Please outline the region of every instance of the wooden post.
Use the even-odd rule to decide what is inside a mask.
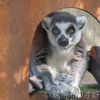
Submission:
[[[28,100],[28,70],[29,56],[29,52],[28,37],[27,20],[27,5],[25,0],[0,0],[0,100]]]
[[[92,14],[100,21],[100,4],[99,0],[55,0],[57,1],[53,0],[0,0],[0,100],[28,100],[28,96],[29,98],[29,100],[33,100],[33,96],[35,95],[29,97],[28,94],[28,75],[29,57],[32,39],[36,28],[39,23],[43,18],[44,17],[51,12],[58,9],[70,7],[75,7],[86,10]]]

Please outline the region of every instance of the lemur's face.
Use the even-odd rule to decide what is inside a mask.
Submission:
[[[71,45],[75,45],[76,44],[80,41],[82,33],[82,30],[83,28],[86,24],[86,18],[84,17],[76,17],[68,13],[62,13],[61,15],[55,16],[51,18],[49,17],[45,17],[43,21],[42,22],[43,27],[47,32],[49,40],[53,46],[57,47],[66,48]]]
[[[56,41],[55,40],[56,44],[57,44],[62,47],[65,47],[71,44],[72,41],[77,30],[75,24],[69,22],[65,23],[64,22],[60,23],[56,23],[53,25],[52,26],[50,30],[50,31],[52,35],[52,39],[54,36],[54,38]]]

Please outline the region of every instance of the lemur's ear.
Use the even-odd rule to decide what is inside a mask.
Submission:
[[[49,29],[51,21],[52,18],[50,17],[45,17],[42,21],[42,27],[47,30],[48,29]]]
[[[77,25],[79,29],[83,29],[86,25],[87,27],[87,20],[85,16],[80,16],[82,17],[76,17]]]

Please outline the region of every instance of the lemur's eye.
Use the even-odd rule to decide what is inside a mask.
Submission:
[[[54,33],[58,33],[58,30],[56,29],[55,28]]]
[[[69,32],[72,33],[73,33],[74,30],[73,29],[69,29]]]

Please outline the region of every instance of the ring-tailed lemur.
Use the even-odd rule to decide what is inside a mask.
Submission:
[[[30,56],[29,76],[29,91],[30,93],[36,90],[41,89],[46,89],[50,97],[55,97],[59,98],[59,95],[63,95],[62,96],[66,94],[68,98],[72,98],[71,100],[75,97],[76,98],[81,96],[81,93],[79,87],[80,82],[86,70],[87,66],[87,55],[85,43],[84,44],[83,38],[82,31],[85,26],[86,26],[87,22],[86,17],[82,16],[83,17],[76,17],[73,15],[69,13],[65,12],[54,12],[45,17],[39,25],[40,26],[38,26],[33,39],[31,51]]]

